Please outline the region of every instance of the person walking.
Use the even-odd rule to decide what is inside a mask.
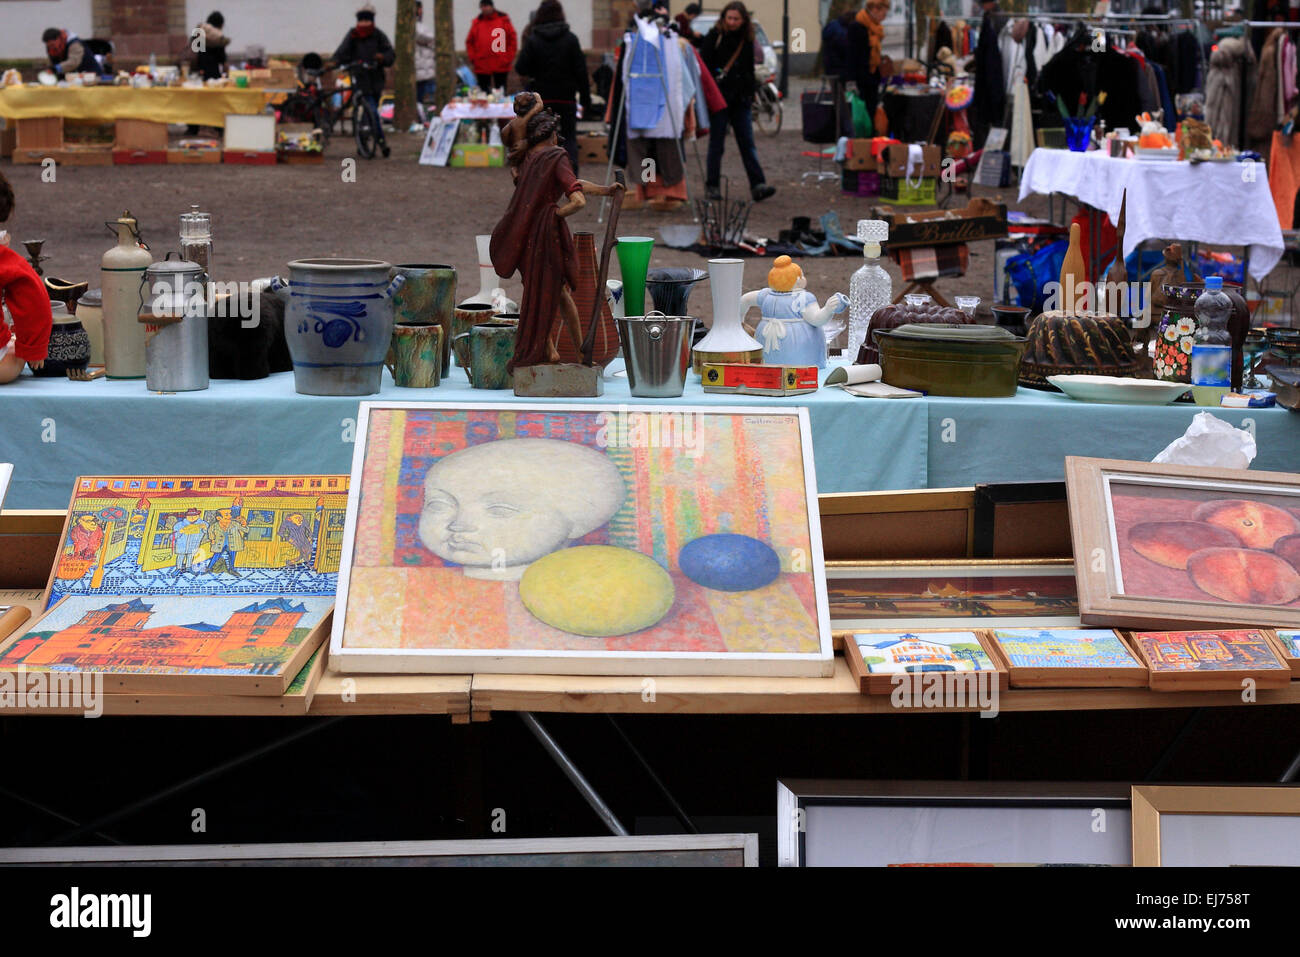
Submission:
[[[560,0],[542,0],[527,31],[514,68],[519,75],[529,78],[528,89],[539,94],[545,106],[559,117],[561,144],[568,153],[575,175],[579,167],[577,135],[577,98],[585,116],[591,117],[590,84],[585,56],[578,40],[567,24]]]
[[[480,14],[473,20],[466,42],[467,59],[481,89],[488,92],[495,88],[504,88],[509,72],[518,52],[517,38],[512,22],[507,14],[497,11],[492,0],[480,0]]]
[[[371,99],[377,117],[385,80],[385,69],[395,62],[395,51],[389,38],[375,26],[375,8],[368,3],[356,11],[356,25],[347,33],[331,59],[330,66],[354,66],[352,73],[356,87],[356,94]],[[382,120],[376,131],[378,143],[384,157],[388,157],[391,151],[384,134]]]
[[[423,26],[423,4],[417,0],[415,7],[415,40],[414,63],[416,82],[416,103],[425,103],[433,100],[435,92],[436,59],[434,34]]]
[[[880,87],[883,79],[887,79],[893,72],[892,61],[883,54],[884,23],[890,8],[890,0],[868,0],[864,8],[858,11],[848,26],[847,40],[853,77],[859,96],[866,106],[868,116],[874,120],[877,107],[880,101]]]
[[[775,194],[775,188],[767,184],[758,157],[754,139],[751,107],[756,87],[754,30],[749,12],[741,0],[732,0],[724,8],[718,21],[700,43],[700,52],[705,64],[713,74],[727,107],[711,114],[707,167],[706,188],[709,199],[720,199],[721,164],[728,126],[734,128],[737,145],[749,182],[752,197],[757,203]]]

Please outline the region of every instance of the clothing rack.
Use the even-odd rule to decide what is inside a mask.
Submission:
[[[1253,28],[1266,28],[1270,30],[1276,28],[1287,30],[1300,30],[1300,22],[1294,21],[1265,21],[1247,20],[1231,24],[1244,26],[1242,37],[1247,47],[1251,47],[1251,32]],[[1246,74],[1247,64],[1243,61],[1241,71],[1241,81],[1239,131],[1239,141],[1243,150],[1247,148],[1246,128],[1249,105],[1247,101],[1248,78]]]

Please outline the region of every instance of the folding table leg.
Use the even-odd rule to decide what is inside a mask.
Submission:
[[[617,836],[629,836],[626,829],[568,756],[533,714],[529,712],[519,712],[520,718],[559,767],[610,831]]]

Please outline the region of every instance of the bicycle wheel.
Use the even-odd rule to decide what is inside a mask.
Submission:
[[[776,136],[780,131],[783,118],[782,106],[780,100],[768,94],[761,89],[755,93],[754,112],[754,119],[760,131],[767,135]]]
[[[321,130],[322,136],[322,146],[328,146],[333,130],[333,116],[327,107],[322,104],[317,104],[312,121],[315,127]]]
[[[376,111],[367,98],[363,97],[358,100],[353,112],[353,122],[355,137],[358,153],[361,157],[368,159],[374,158],[378,139],[378,125],[379,119]]]

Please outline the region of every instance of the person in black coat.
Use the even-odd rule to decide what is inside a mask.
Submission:
[[[711,114],[706,183],[707,196],[720,199],[721,164],[728,126],[732,126],[754,200],[761,201],[775,194],[775,188],[767,184],[757,154],[752,125],[752,103],[756,88],[754,44],[754,32],[749,13],[742,0],[732,0],[723,9],[718,21],[700,43],[699,50],[706,67],[712,72],[727,107]]]
[[[975,84],[971,112],[973,116],[973,140],[976,148],[982,147],[990,126],[1003,126],[1006,105],[1005,78],[998,37],[1005,24],[1005,18],[994,0],[982,0],[983,18],[980,25],[977,44],[974,53]]]
[[[522,45],[514,66],[515,72],[530,79],[527,88],[540,94],[545,106],[559,117],[561,144],[568,153],[575,173],[579,166],[577,135],[577,98],[586,117],[591,117],[590,83],[586,60],[579,41],[567,24],[560,0],[543,0],[524,34]]]
[[[385,80],[385,69],[395,63],[395,51],[388,37],[375,26],[375,12],[371,5],[367,4],[356,12],[356,26],[347,33],[331,59],[331,66],[361,65],[353,71],[356,94],[373,99],[377,115],[379,101],[383,91]],[[384,157],[390,156],[390,148],[385,139],[382,121],[378,123],[377,138]]]

